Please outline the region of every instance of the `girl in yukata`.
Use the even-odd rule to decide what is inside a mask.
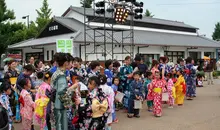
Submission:
[[[112,86],[111,86],[116,96],[118,90],[119,80],[119,78],[118,77],[114,77],[112,81]],[[117,123],[118,121],[117,117],[116,116],[116,105],[117,101],[115,101],[113,105],[114,105],[113,108],[112,118],[114,123]]]
[[[166,77],[167,77],[167,89],[169,97],[168,105],[169,103],[169,108],[173,108],[176,95],[175,93],[175,89],[174,84],[172,78],[172,74],[170,73],[168,73]]]
[[[47,113],[47,106],[49,101],[49,97],[46,96],[46,92],[49,91],[51,91],[51,87],[50,85],[52,74],[51,72],[46,72],[44,75],[44,81],[40,86],[36,94],[36,101],[41,100],[44,102],[47,101],[47,103],[45,103],[42,112],[43,110],[43,116],[41,117],[35,115],[35,117],[37,121],[40,125],[40,129],[43,130],[51,129],[52,128],[48,128],[47,124],[50,123],[48,117],[49,119],[49,113]]]
[[[92,76],[94,77],[90,77],[88,81],[88,87],[89,91],[86,97],[85,102],[81,102],[78,106],[78,114],[79,118],[77,122],[77,129],[82,130],[105,130],[105,128],[108,116],[109,115],[107,111],[108,109],[108,99],[100,87],[99,89],[100,83],[100,81],[97,76]]]
[[[114,97],[115,95],[113,89],[109,86],[107,84],[107,77],[105,75],[101,75],[99,76],[100,82],[100,87],[105,94],[107,96],[109,109],[108,110],[109,115],[107,120],[106,127],[105,129],[107,130],[111,130],[111,126],[113,119],[112,120],[112,115],[114,111],[114,107],[113,109],[114,105],[113,106],[114,102]]]
[[[159,62],[157,60],[153,60],[152,62],[152,66],[151,70],[153,78],[154,80],[155,76],[155,72],[159,71],[158,67],[159,69]]]
[[[31,130],[33,120],[34,108],[35,103],[34,103],[32,98],[29,92],[28,92],[31,88],[31,83],[30,79],[26,78],[23,78],[25,79],[21,79],[18,83],[20,87],[21,85],[22,90],[20,94],[20,96],[19,100],[21,103],[21,113],[20,111],[22,118],[22,122],[23,130]]]
[[[149,87],[150,87],[148,95],[148,99],[152,99],[153,101],[153,113],[155,117],[161,117],[162,115],[162,92],[165,92],[166,90],[165,86],[166,84],[166,80],[165,82],[164,77],[163,75],[161,79],[160,73],[161,72],[157,71],[155,73],[155,79],[153,79]]]
[[[13,124],[12,117],[13,115],[9,101],[9,96],[11,93],[11,85],[5,82],[0,82],[1,86],[0,84],[0,103],[7,111],[9,118],[8,116],[9,122],[9,130],[12,130],[12,122]]]
[[[107,79],[107,84],[108,86],[112,86],[113,72],[112,73],[113,65],[113,61],[112,60],[108,60],[105,62],[105,66],[106,70],[105,68],[104,74],[106,75]]]
[[[195,94],[196,78],[196,70],[193,64],[193,59],[190,57],[189,56],[186,60],[185,73],[185,78],[187,89],[186,96],[188,101],[189,100],[193,100],[193,98]]]
[[[176,68],[176,72],[178,79],[177,77],[177,81],[174,86],[175,86],[176,92],[176,97],[175,102],[178,106],[182,106],[184,102],[184,98],[186,93],[186,86],[184,77],[184,73],[182,69],[180,68]]]
[[[131,62],[131,58],[132,57],[128,56],[126,57],[125,58],[124,63],[125,63],[123,67],[120,68],[120,81],[123,92],[125,95],[123,100],[123,104],[126,110],[127,108],[128,110],[128,100],[130,96],[130,88],[132,80],[133,74],[133,69],[131,65],[130,67]]]

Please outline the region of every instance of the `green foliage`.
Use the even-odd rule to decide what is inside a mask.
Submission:
[[[148,17],[153,17],[155,16],[151,13],[153,12],[151,12],[147,9],[146,8],[145,16]]]
[[[82,6],[83,7],[88,8],[92,8],[92,4],[93,0],[81,0],[80,3]]]
[[[52,19],[50,18],[52,13],[52,11],[49,7],[47,0],[44,0],[43,3],[42,7],[38,10],[36,10],[38,15],[37,20],[36,18],[37,29],[39,33],[50,21]]]
[[[215,28],[212,36],[213,40],[219,40],[220,42],[220,22],[218,22],[215,26]]]

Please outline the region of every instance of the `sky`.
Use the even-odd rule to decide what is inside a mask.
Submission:
[[[142,0],[144,3],[144,9],[149,9],[155,16],[153,17],[164,19],[178,21],[197,27],[201,30],[199,32],[200,34],[201,35],[207,35],[205,36],[211,38],[216,23],[220,21],[220,16],[219,18],[220,10],[220,0],[165,0]],[[26,20],[22,19],[22,16],[28,15],[30,16],[30,20],[35,20],[37,16],[36,9],[39,9],[42,5],[43,0],[5,0],[8,7],[8,9],[13,9],[15,13],[16,19],[16,21],[22,22],[26,22]],[[80,0],[48,0],[49,6],[52,10],[52,16],[61,16],[67,9],[70,5],[75,6],[80,6]],[[140,0],[139,0],[136,1],[142,1]]]

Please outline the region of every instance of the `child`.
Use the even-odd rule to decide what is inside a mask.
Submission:
[[[166,91],[165,87],[166,83],[166,82],[163,77],[163,75],[161,80],[160,72],[158,71],[157,71],[155,73],[155,79],[153,80],[152,81],[149,87],[148,98],[148,99],[152,99],[153,101],[153,110],[154,116],[159,117],[163,116],[162,115],[162,92]]]
[[[128,107],[129,105],[128,110],[128,118],[132,118],[133,116],[137,118],[141,117],[140,116],[139,113],[139,109],[134,109],[134,100],[143,100],[144,97],[143,92],[143,85],[141,80],[140,79],[141,75],[140,72],[136,71],[138,72],[134,72],[133,77],[134,79],[131,84],[131,88],[129,102]]]
[[[118,90],[119,80],[121,80],[117,77],[114,77],[112,81],[112,84],[114,85],[111,86],[116,96]],[[115,113],[116,109],[116,103],[114,103],[113,106],[113,113],[112,114],[113,122],[116,123],[118,122],[118,119],[116,117],[116,111]]]
[[[8,117],[9,121],[9,130],[13,129],[12,128],[12,118],[13,114],[10,106],[9,100],[9,96],[11,93],[11,88],[10,84],[4,82],[0,82],[1,84],[0,88],[1,94],[0,99],[0,103],[7,111],[9,118]]]
[[[21,102],[21,107],[20,111],[22,118],[22,122],[23,130],[31,130],[32,124],[33,113],[34,107],[34,103],[32,98],[28,91],[31,89],[31,83],[30,79],[24,78],[22,79],[18,82],[19,86],[22,88],[22,92],[21,90],[19,101]]]
[[[172,78],[172,74],[170,73],[168,73],[166,77],[167,77],[167,89],[169,97],[169,102],[168,100],[169,106],[169,108],[173,108],[174,105],[175,95],[176,97],[175,93],[175,89],[174,84]]]
[[[100,87],[107,97],[108,101],[108,105],[109,107],[108,112],[111,114],[109,114],[106,126],[106,128],[104,129],[109,130],[111,129],[111,124],[113,120],[112,119],[112,115],[114,111],[112,110],[114,110],[113,106],[115,105],[113,105],[114,101],[114,95],[115,97],[113,89],[107,85],[107,77],[104,75],[99,75],[99,77],[98,77],[100,80]]]
[[[44,81],[40,86],[37,93],[36,94],[36,101],[34,102],[42,101],[40,102],[45,105],[42,107],[43,115],[41,117],[35,113],[35,117],[39,124],[40,124],[41,130],[48,129],[47,124],[49,119],[46,119],[49,117],[49,113],[47,113],[47,105],[49,101],[49,97],[46,96],[46,91],[48,91],[46,90],[51,91],[51,87],[50,85],[52,74],[51,72],[46,72],[44,76]]]
[[[35,88],[36,89],[40,88],[39,87],[43,82],[44,73],[42,72],[37,72],[37,80],[34,82]]]
[[[203,87],[202,75],[198,74],[196,80],[196,86],[199,87]]]
[[[148,111],[151,112],[152,112],[153,102],[152,100],[148,100],[147,97],[149,88],[149,84],[150,84],[153,78],[152,72],[148,71],[147,73],[146,71],[144,83],[145,97],[147,100]]]
[[[180,69],[176,68],[178,69],[176,70],[178,78],[176,84],[175,82],[176,94],[176,98],[175,103],[179,105],[177,106],[182,106],[184,102],[184,98],[186,93],[186,87],[185,80],[183,74],[184,76],[184,72]]]

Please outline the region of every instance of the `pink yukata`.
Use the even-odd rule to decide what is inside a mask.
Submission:
[[[20,99],[21,97],[23,101],[24,101],[20,108],[21,108],[20,111],[22,118],[22,122],[23,130],[31,130],[32,121],[33,115],[34,111],[33,113],[34,107],[34,103],[31,96],[28,92],[27,90],[23,89],[22,90],[20,94]]]
[[[153,100],[153,114],[158,117],[162,116],[162,92],[165,92],[166,91],[165,84],[166,86],[166,81],[163,79],[154,79],[153,81],[152,79],[151,85],[150,83],[148,97],[146,97],[150,100]]]
[[[174,91],[175,93],[174,88],[175,90],[174,85],[174,84],[172,79],[169,79],[167,83],[167,89],[169,97],[169,101],[168,102],[169,106],[174,106],[175,95]]]
[[[44,82],[40,85],[40,86],[36,95],[36,100],[42,98],[47,98],[46,94],[46,90],[52,91],[51,90],[51,86],[48,84]],[[44,110],[44,114],[43,118],[41,118],[37,116],[35,116],[36,121],[40,124],[40,129],[43,130],[47,129],[46,118],[46,116],[47,112],[46,114],[47,110],[46,112],[47,107],[45,107]]]

